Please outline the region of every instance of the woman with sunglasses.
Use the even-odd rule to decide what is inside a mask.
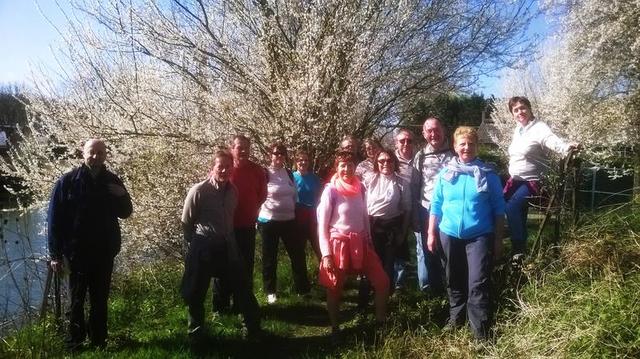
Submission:
[[[277,261],[279,240],[281,239],[290,258],[296,293],[304,295],[310,292],[310,286],[307,276],[305,248],[305,241],[296,235],[295,206],[297,196],[296,189],[292,173],[285,166],[287,159],[287,148],[278,142],[269,146],[271,163],[267,170],[267,197],[260,210],[258,218],[258,230],[262,239],[262,269],[264,290],[267,295],[267,304],[274,304],[277,300],[276,290],[277,286]]]
[[[393,150],[382,148],[374,159],[373,174],[365,180],[367,210],[370,224],[373,245],[378,256],[382,262],[385,272],[391,282],[394,278],[394,265],[398,251],[406,236],[409,224],[411,209],[411,196],[409,184],[397,175],[399,167],[399,161]],[[364,308],[368,302],[370,285],[368,280],[362,280],[360,286],[359,307]]]

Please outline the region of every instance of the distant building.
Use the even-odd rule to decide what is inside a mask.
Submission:
[[[497,147],[497,145],[492,139],[491,134],[495,134],[498,130],[490,116],[492,110],[491,108],[491,104],[488,104],[482,113],[481,120],[478,130],[479,144],[485,145],[491,147]]]

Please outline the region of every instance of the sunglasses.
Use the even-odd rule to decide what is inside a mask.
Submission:
[[[381,164],[388,163],[392,163],[392,159],[378,159],[377,162]]]

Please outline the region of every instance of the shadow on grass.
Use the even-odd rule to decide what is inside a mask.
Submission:
[[[320,303],[302,303],[298,304],[288,304],[283,306],[277,305],[272,305],[261,307],[263,318],[268,319],[276,319],[283,322],[300,325],[311,326],[328,326],[329,324],[326,308]]]
[[[349,349],[353,349],[354,344],[369,346],[378,345],[384,341],[384,328],[378,327],[372,323],[341,330],[334,338],[328,334],[299,337],[285,337],[266,332],[258,339],[252,340],[240,338],[226,338],[207,335],[196,342],[191,342],[187,347],[193,357],[222,357],[245,358],[265,357],[290,358],[322,358],[333,355],[337,355]],[[165,342],[160,342],[159,345],[165,347],[180,345],[172,340]]]

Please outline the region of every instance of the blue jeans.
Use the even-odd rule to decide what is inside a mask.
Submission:
[[[429,210],[419,205],[419,217],[418,221],[419,225],[419,231],[414,233],[416,240],[416,253],[417,265],[418,287],[421,291],[425,291],[431,288],[435,291],[442,291],[444,288],[442,277],[442,265],[440,260],[441,246],[439,245],[436,253],[429,252],[424,243],[427,237],[427,228],[426,227],[429,216]]]
[[[506,199],[506,205],[505,210],[509,227],[511,232],[512,254],[525,253],[527,245],[527,225],[528,204],[529,198],[532,194],[529,188],[523,180],[517,187],[510,198]]]

